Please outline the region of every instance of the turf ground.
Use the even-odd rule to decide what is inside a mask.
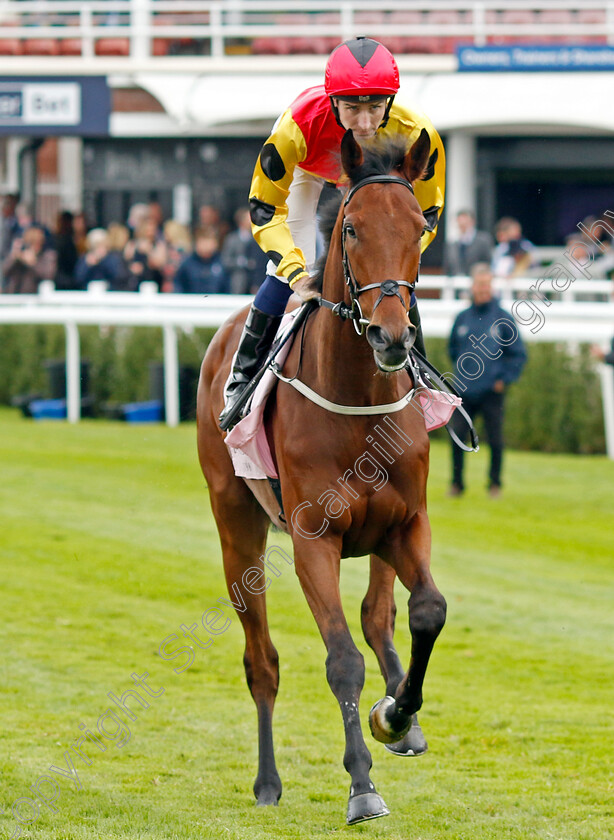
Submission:
[[[0,411],[1,616],[0,648],[0,836],[18,836],[14,807],[25,837],[75,839],[316,838],[353,835],[396,840],[600,840],[614,836],[613,708],[614,616],[613,463],[603,458],[508,453],[504,496],[492,501],[485,494],[486,452],[470,457],[467,494],[461,499],[446,499],[449,448],[441,441],[433,445],[429,499],[434,538],[433,572],[448,601],[448,620],[430,662],[421,721],[431,749],[423,758],[399,759],[371,740],[374,780],[392,815],[348,829],[344,821],[349,779],[342,766],[343,740],[340,714],[325,679],[323,646],[290,566],[269,588],[270,621],[281,662],[281,687],[276,709],[276,749],[285,792],[279,808],[255,809],[251,791],[256,765],[255,711],[243,679],[241,631],[237,619],[180,674],[173,671],[184,658],[164,662],[157,653],[162,641],[194,622],[225,593],[216,533],[196,458],[193,427],[131,426],[101,422],[32,423],[7,410]],[[384,692],[375,661],[359,632],[359,606],[366,587],[366,560],[344,561],[342,586],[349,621],[368,667],[361,714]],[[149,709],[132,702],[136,720],[104,714],[131,685],[131,674],[148,674]],[[72,752],[76,774],[71,777],[64,754],[86,729],[97,733],[97,722],[117,738],[81,746],[89,764]],[[407,661],[408,642],[405,595],[399,590],[398,645]],[[286,537],[273,534],[269,542],[291,551]],[[56,804],[34,804],[35,789]]]

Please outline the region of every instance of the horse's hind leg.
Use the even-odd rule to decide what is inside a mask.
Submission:
[[[279,683],[278,655],[270,637],[266,612],[265,593],[254,595],[241,588],[242,603],[240,603],[238,613],[245,635],[244,665],[247,683],[257,709],[259,754],[258,761],[258,772],[253,788],[258,805],[276,805],[281,796],[282,786],[275,762],[273,740],[273,710]],[[236,598],[236,589],[232,589],[234,582],[239,588],[245,571],[251,567],[260,567],[253,554],[247,556],[237,553],[224,552],[224,558],[226,577],[232,600]]]
[[[245,636],[244,666],[249,689],[257,708],[259,744],[258,773],[253,787],[258,805],[276,805],[281,796],[282,784],[275,763],[272,726],[273,710],[279,682],[278,654],[270,638],[266,609],[265,591],[266,579],[252,573],[245,584],[245,572],[251,568],[263,568],[261,558],[265,550],[269,520],[242,481],[231,486],[231,491],[218,494],[210,487],[212,506],[219,530],[223,553],[225,576],[230,597],[242,624]]]
[[[388,559],[402,582],[411,593],[409,601],[409,625],[412,638],[411,658],[409,668],[398,684],[395,691],[379,702],[372,708],[369,719],[372,733],[376,739],[386,743],[395,743],[404,737],[411,727],[413,718],[422,705],[422,688],[429,659],[436,639],[445,623],[446,609],[445,600],[435,585],[430,572],[430,528],[426,511],[420,511],[414,518],[404,539],[397,540],[391,545]]]
[[[362,603],[361,615],[362,629],[367,643],[375,654],[386,685],[386,695],[392,698],[406,673],[393,642],[395,616],[397,610],[394,598],[394,583],[396,579],[396,571],[376,555],[372,553],[370,561],[369,587]],[[421,755],[429,748],[418,722],[418,714],[413,714],[410,731],[399,742],[392,744],[386,744],[386,748],[396,755],[408,756]]]
[[[223,405],[221,394],[223,382],[227,376],[233,328],[238,337],[239,325],[235,323],[218,331],[203,362],[198,390],[197,413],[197,439],[200,464],[207,482],[211,504],[222,546],[225,575],[231,601],[241,621],[246,639],[244,661],[247,683],[257,708],[259,740],[259,760],[254,792],[259,805],[277,804],[283,788],[275,764],[272,727],[273,710],[279,683],[278,656],[270,638],[266,612],[265,579],[252,571],[246,578],[245,573],[253,567],[261,568],[270,520],[242,479],[235,476],[228,449],[220,433],[217,420]]]

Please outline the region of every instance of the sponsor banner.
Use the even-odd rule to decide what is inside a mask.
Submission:
[[[557,46],[523,45],[521,46],[485,46],[481,47],[465,46],[457,47],[458,70],[463,72],[548,71],[614,71],[614,46],[600,45],[583,46],[565,45]]]
[[[109,120],[111,108],[110,90],[105,77],[0,77],[0,135],[18,135],[23,134],[36,135],[45,134],[87,136],[107,136],[109,132]]]

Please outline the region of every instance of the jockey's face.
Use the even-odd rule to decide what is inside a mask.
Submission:
[[[374,136],[384,117],[386,108],[386,99],[366,102],[356,102],[336,98],[335,103],[338,109],[339,118],[344,128],[352,131],[354,136],[357,140],[370,138]]]

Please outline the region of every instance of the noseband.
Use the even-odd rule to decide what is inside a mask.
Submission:
[[[351,319],[356,333],[362,335],[365,327],[371,323],[363,315],[359,300],[359,296],[365,292],[376,289],[380,290],[379,296],[373,308],[373,312],[385,297],[392,296],[398,297],[405,309],[405,304],[399,290],[401,286],[407,287],[411,294],[414,290],[416,281],[396,280],[390,279],[377,283],[359,286],[349,260],[346,243],[348,232],[351,226],[347,223],[344,216],[341,241],[342,249],[342,261],[344,277],[349,292],[351,305],[349,306],[344,302],[334,303],[322,299],[320,304],[328,308],[343,319]],[[353,186],[347,193],[344,199],[343,206],[345,208],[359,189],[366,185],[376,183],[392,183],[404,185],[414,196],[414,191],[410,182],[398,176],[392,175],[374,175],[366,178]]]

